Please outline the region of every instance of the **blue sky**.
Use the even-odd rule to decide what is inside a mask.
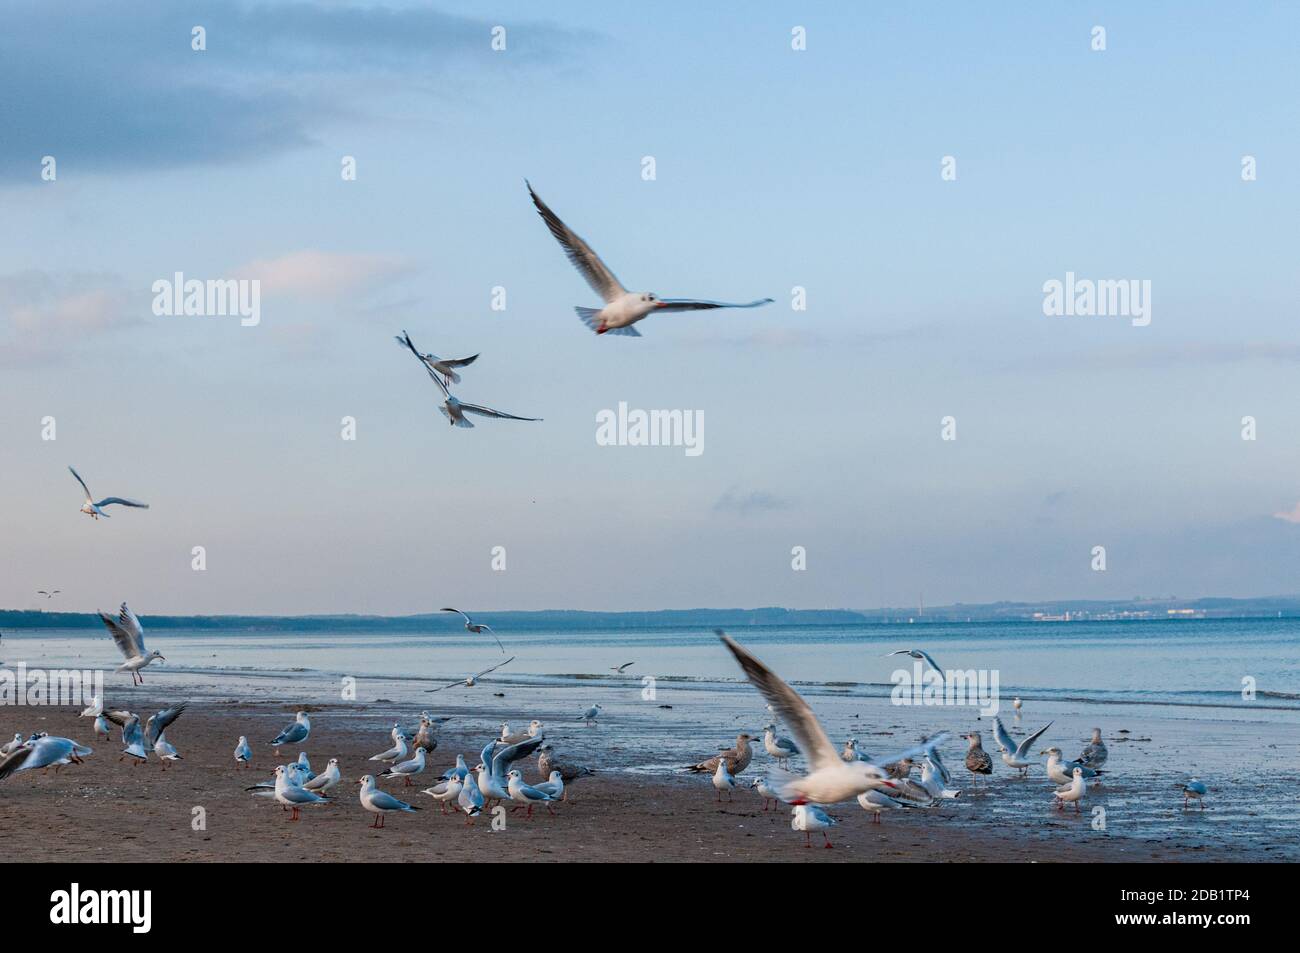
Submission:
[[[12,4],[0,42],[0,200],[6,235],[0,271],[0,437],[4,438],[1,606],[34,606],[34,589],[62,587],[65,609],[132,603],[142,612],[417,612],[439,607],[608,609],[779,604],[810,607],[1145,595],[1253,595],[1295,591],[1300,525],[1274,516],[1300,503],[1294,211],[1299,197],[1294,6],[1185,4],[855,5],[845,12],[788,4],[298,4]],[[590,335],[571,308],[598,303],[530,208],[524,176],[630,288],[674,296],[777,300],[766,309],[654,316],[638,341]],[[244,329],[234,317],[154,317],[149,287],[179,271],[196,278],[261,277],[262,324]],[[391,340],[401,327],[439,355],[482,352],[458,393],[544,423],[487,422],[455,432],[437,414],[433,386]],[[702,411],[706,451],[596,445],[596,412],[619,405]],[[1065,276],[1152,281],[1152,320],[1043,316],[1042,284]],[[96,492],[138,496],[153,506],[96,524],[80,515],[71,462]],[[1257,157],[1258,181],[1241,181],[1241,156]],[[1107,546],[1107,572],[1090,570],[1092,546]],[[357,417],[358,440],[339,439],[342,416]],[[808,571],[790,570],[794,545],[808,548]],[[943,416],[957,417],[957,441],[939,440]],[[41,156],[58,160],[57,181],[40,180]],[[1242,416],[1257,417],[1258,440],[1240,439]],[[342,156],[357,157],[357,181],[340,179]],[[507,50],[490,50],[492,26],[506,26]],[[491,570],[491,547],[506,546],[507,571]],[[207,29],[207,51],[190,50],[193,25]],[[957,181],[940,180],[943,156],[956,157]],[[808,310],[791,310],[792,287],[807,288]],[[1093,26],[1106,27],[1106,51],[1089,49]],[[189,567],[195,545],[207,547],[208,570]],[[791,50],[792,27],[806,27],[807,50]],[[490,310],[493,287],[507,289],[506,311]],[[44,416],[57,418],[57,440],[40,439]],[[656,180],[640,177],[645,155],[656,158]]]

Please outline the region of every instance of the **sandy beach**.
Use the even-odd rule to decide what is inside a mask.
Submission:
[[[1021,782],[1000,771],[984,793],[967,789],[961,802],[931,809],[888,813],[878,826],[854,803],[836,805],[830,812],[842,822],[831,831],[834,849],[804,849],[802,835],[791,830],[788,809],[764,812],[758,795],[738,788],[732,803],[717,804],[709,779],[667,770],[646,771],[635,733],[606,723],[585,732],[566,723],[561,754],[600,768],[599,774],[570,786],[570,798],[554,816],[507,814],[504,830],[494,831],[486,815],[467,828],[463,816],[442,816],[438,805],[419,791],[463,752],[472,762],[489,733],[465,730],[470,718],[453,710],[422,784],[404,789],[394,781],[385,786],[423,809],[419,814],[390,816],[384,830],[373,830],[357,799],[355,779],[382,766],[366,760],[383,749],[394,708],[380,704],[313,705],[309,754],[317,771],[332,757],[340,758],[345,780],[330,805],[306,810],[297,824],[273,801],[245,792],[247,786],[270,777],[274,765],[298,752],[278,752],[267,743],[292,717],[294,705],[222,701],[216,697],[198,699],[168,733],[185,759],[164,772],[156,760],[140,766],[118,761],[119,738],[92,740],[90,721],[70,709],[6,709],[0,716],[4,735],[26,729],[71,736],[96,748],[86,763],[57,773],[25,772],[0,783],[0,828],[19,841],[12,859],[28,861],[168,862],[173,861],[666,861],[994,861],[1047,862],[1296,860],[1295,845],[1268,850],[1247,841],[1204,840],[1199,812],[1187,811],[1188,837],[1144,837],[1092,831],[1089,816],[1057,815],[1041,775]],[[254,769],[236,772],[231,750],[242,733],[254,747]],[[140,693],[129,698],[134,710],[151,712],[177,699]],[[1024,812],[989,824],[989,809],[1014,801]],[[501,708],[492,712],[522,726],[534,712]],[[536,760],[521,764],[527,780],[538,780]],[[203,807],[207,829],[193,830],[192,818]],[[761,752],[745,775],[756,776],[767,760]],[[1126,788],[1119,780],[1107,796],[1120,801]],[[419,716],[402,708],[403,725]]]

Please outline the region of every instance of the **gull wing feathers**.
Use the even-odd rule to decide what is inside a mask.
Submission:
[[[1028,754],[1031,747],[1044,732],[1051,726],[1053,722],[1048,723],[1024,739],[1015,750],[1016,758],[1022,761]]]
[[[145,730],[145,736],[151,746],[155,744],[164,731],[187,709],[187,703],[180,703],[158,712],[150,717],[146,723]]]
[[[535,207],[552,234],[561,245],[566,255],[592,288],[606,302],[612,302],[626,292],[623,286],[585,241],[570,229],[563,222],[540,198],[526,180],[526,185]]]
[[[73,467],[69,466],[68,469],[81,486],[85,495],[85,501],[93,503],[93,498],[84,481]]]
[[[484,406],[465,402],[459,402],[459,406],[462,411],[476,414],[487,417],[502,419],[507,419],[525,421],[541,421],[543,418],[531,418],[520,416],[498,411]]]
[[[801,750],[805,753],[814,771],[840,763],[839,754],[809,706],[792,688],[754,656],[720,630],[715,630],[745,672],[751,682],[791,729]]]
[[[127,660],[141,656],[145,653],[142,628],[134,613],[123,603],[117,620],[102,612],[98,612],[101,619],[108,629],[119,650]]]
[[[655,311],[677,312],[726,308],[753,308],[774,302],[772,298],[765,298],[746,303],[733,303],[693,299],[659,299]]]
[[[101,508],[107,505],[116,504],[124,505],[130,507],[149,509],[149,504],[138,501],[113,496],[105,498],[93,505]]]

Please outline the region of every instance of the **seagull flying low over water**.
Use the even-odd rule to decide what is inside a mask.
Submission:
[[[472,363],[478,358],[478,354],[462,359],[442,359],[431,353],[418,355],[430,370],[441,375],[445,384],[449,386],[452,383],[461,384],[461,377],[455,372],[454,368],[465,367]],[[404,330],[402,336],[395,336],[395,339],[400,346],[409,346],[410,342],[409,336]]]
[[[637,663],[634,662],[628,662],[617,666],[610,667],[610,670],[616,672],[617,674],[621,674],[628,668]]]
[[[148,509],[148,504],[130,499],[112,496],[108,497],[96,502],[85,483],[74,468],[68,466],[69,470],[81,486],[85,495],[85,501],[80,509],[81,512],[92,516],[96,521],[100,517],[109,518],[109,514],[105,513],[102,508],[109,505],[117,504],[129,507]]]
[[[715,631],[733,655],[751,682],[794,734],[797,745],[808,761],[809,769],[806,775],[771,772],[773,789],[788,803],[799,805],[810,803],[830,804],[851,799],[867,791],[882,788],[896,789],[897,785],[890,779],[882,764],[928,754],[947,738],[947,733],[939,733],[919,746],[884,760],[881,764],[860,760],[849,762],[843,760],[810,707],[791,687],[748,651],[720,630]]]
[[[540,198],[526,181],[529,193],[540,216],[571,262],[592,288],[606,302],[602,308],[574,308],[582,322],[597,334],[609,333],[632,336],[641,336],[632,325],[652,313],[718,309],[723,308],[752,308],[772,303],[773,299],[765,298],[746,303],[732,303],[704,300],[682,299],[663,299],[652,293],[627,291],[609,269],[584,240],[569,228]]]
[[[941,681],[943,680],[943,671],[928,653],[920,649],[907,649],[905,650],[898,650],[887,654],[885,657],[890,657],[900,655],[906,655],[917,660],[922,660],[928,664],[932,670],[939,674]]]
[[[1027,775],[1029,767],[1036,763],[1027,759],[1030,749],[1035,741],[1051,726],[1053,722],[1048,723],[1028,736],[1017,745],[1005,728],[999,717],[995,716],[995,738],[1001,750],[1001,758],[1006,765],[1019,771],[1022,777]]]
[[[462,685],[466,687],[472,687],[476,684],[477,680],[514,660],[513,656],[508,659],[478,673],[469,676],[464,679],[460,679],[434,689],[426,690],[426,693],[431,693]]]
[[[143,680],[139,671],[156,659],[165,661],[165,657],[157,650],[146,652],[142,626],[137,617],[123,601],[117,619],[99,611],[101,619],[108,629],[114,641],[126,660],[115,672],[131,672],[134,684],[142,684]]]
[[[526,421],[540,421],[542,418],[530,418],[506,413],[481,405],[461,401],[452,395],[439,373],[431,369],[405,332],[403,341],[421,362],[431,379],[438,385],[444,396],[444,403],[439,406],[439,410],[448,420],[450,425],[462,428],[473,428],[474,424],[465,417],[466,413],[493,418]]]
[[[504,648],[494,631],[489,625],[474,622],[466,613],[458,609],[448,607],[444,607],[439,611],[455,613],[460,615],[464,618],[465,622],[464,626],[466,630],[474,634],[480,634],[486,631],[492,635],[504,655]]]
[[[48,599],[46,600],[50,599],[55,595],[60,594],[62,590],[56,589],[51,591],[43,590],[38,590],[36,594],[43,595]]]

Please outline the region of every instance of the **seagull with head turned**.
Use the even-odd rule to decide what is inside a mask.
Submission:
[[[89,515],[96,520],[102,517],[109,518],[110,514],[103,511],[103,507],[110,505],[121,505],[134,508],[149,509],[149,504],[129,499],[114,496],[106,497],[96,503],[84,481],[73,467],[69,466],[69,470],[81,486],[85,496],[85,501],[79,510],[83,513]]]
[[[772,303],[773,299],[765,298],[746,303],[736,303],[691,299],[664,299],[651,292],[628,292],[587,243],[567,226],[540,198],[526,181],[530,197],[548,229],[560,244],[566,256],[596,293],[605,301],[602,308],[576,307],[576,312],[584,324],[598,335],[609,333],[638,337],[639,333],[632,325],[653,313],[720,309],[725,308],[753,308]]]
[[[313,776],[302,784],[305,789],[322,795],[326,795],[341,782],[341,772],[338,758],[330,758],[327,767],[322,773]]]
[[[404,786],[412,786],[412,777],[424,772],[426,765],[426,754],[424,748],[416,748],[414,754],[409,760],[397,762],[379,774],[379,779],[387,779],[399,777],[404,778]]]
[[[137,617],[123,601],[116,619],[102,612],[98,613],[125,660],[115,671],[119,673],[129,672],[132,676],[133,684],[143,684],[143,679],[140,671],[156,659],[165,661],[165,657],[157,650],[149,651],[145,647],[142,625]]]
[[[1066,803],[1075,803],[1076,813],[1081,813],[1080,804],[1084,797],[1086,787],[1082,768],[1076,767],[1073,771],[1070,781],[1057,787],[1054,793],[1054,801],[1058,810],[1063,810]]]
[[[982,740],[979,731],[960,736],[968,741],[968,749],[964,762],[967,770],[971,772],[973,781],[977,781],[979,775],[992,775],[992,759],[982,747]]]
[[[798,805],[810,803],[830,804],[855,798],[866,791],[882,788],[893,789],[897,785],[889,779],[882,765],[868,761],[845,762],[807,703],[784,681],[748,651],[718,629],[719,636],[747,676],[790,729],[800,750],[808,762],[808,773],[800,776],[782,772],[780,776],[773,774],[773,787],[786,802]],[[903,752],[886,761],[898,761],[923,754],[942,743],[948,737],[942,733],[919,746]]]
[[[368,759],[392,764],[406,757],[409,749],[404,735],[394,729],[393,735],[394,745],[387,750]]]
[[[769,756],[775,759],[780,766],[784,767],[790,759],[799,753],[797,745],[787,737],[777,736],[775,732],[776,728],[775,724],[768,724],[764,730],[764,746]]]
[[[595,725],[603,706],[595,704],[585,709],[581,715],[587,727]]]
[[[1205,783],[1195,778],[1191,778],[1183,787],[1184,801],[1184,809],[1188,807],[1189,799],[1193,799],[1199,801],[1201,810],[1204,810],[1204,798],[1208,794],[1209,790]]]
[[[423,790],[422,793],[429,795],[440,803],[441,813],[448,814],[447,805],[452,803],[452,812],[458,811],[455,803],[458,799],[463,787],[463,783],[460,777],[453,775],[451,778],[440,780],[431,787]]]

